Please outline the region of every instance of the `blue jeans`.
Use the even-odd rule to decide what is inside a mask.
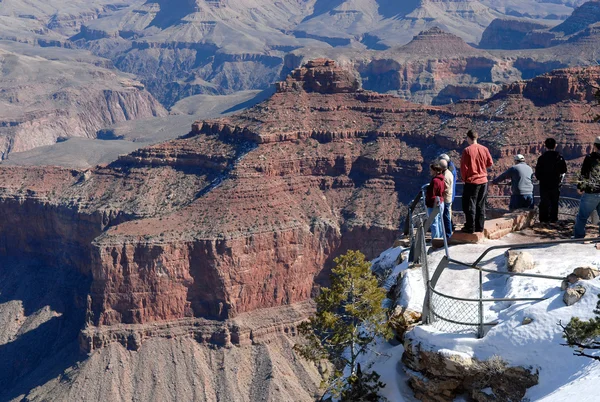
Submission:
[[[451,211],[452,203],[444,203],[444,208],[442,216],[443,220],[443,223],[445,231],[447,238],[451,237],[452,233],[452,228]]]
[[[533,194],[522,195],[518,194],[513,194],[510,199],[509,208],[510,211],[523,208],[533,209],[534,205],[534,201]]]
[[[600,194],[584,193],[581,198],[580,203],[578,214],[575,221],[574,232],[574,238],[584,238],[585,235],[587,220],[595,209],[600,215]]]
[[[432,239],[437,238],[443,238],[443,221],[442,216],[444,212],[444,208],[442,203],[442,205],[440,205],[440,213],[436,215],[436,216],[433,221],[430,229],[431,231],[431,237]],[[427,208],[429,216],[433,212],[433,208]]]

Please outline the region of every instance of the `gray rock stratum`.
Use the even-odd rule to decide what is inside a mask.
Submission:
[[[523,49],[544,48],[571,43],[577,43],[583,40],[591,41],[596,40],[600,29],[600,1],[592,0],[583,3],[573,11],[571,15],[558,25],[547,22],[543,23],[527,18],[503,18],[495,20],[487,27],[483,34],[479,47],[490,49]],[[593,53],[591,57],[597,57]]]
[[[94,66],[92,62],[102,65],[105,61],[77,51],[43,48],[9,42],[0,42],[0,156],[0,160],[5,159],[10,152],[26,151],[39,146],[50,145],[58,141],[73,137],[95,138],[98,130],[108,125],[129,120],[159,116],[164,116],[168,113],[153,96],[145,90],[143,85],[132,77],[100,66]]]

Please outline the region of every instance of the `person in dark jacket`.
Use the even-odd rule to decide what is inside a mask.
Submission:
[[[425,201],[428,210],[428,214],[432,213],[434,207],[439,206],[440,212],[435,218],[431,226],[431,235],[432,239],[439,238],[443,238],[443,226],[442,219],[444,204],[443,200],[445,188],[443,169],[438,160],[430,165],[430,169],[432,178],[426,192]]]
[[[526,208],[533,209],[534,205],[532,176],[533,178],[533,170],[525,163],[525,159],[523,155],[519,154],[514,157],[515,164],[491,182],[497,184],[507,179],[511,178],[511,197],[509,207],[510,211],[521,208]]]
[[[535,177],[539,180],[540,186],[539,222],[558,222],[558,206],[560,195],[560,189],[562,181],[567,171],[566,161],[561,154],[555,151],[556,145],[556,141],[552,138],[547,138],[544,143],[547,150],[539,157],[535,169]]]
[[[586,224],[588,219],[595,209],[600,215],[600,136],[595,139],[592,153],[586,156],[583,162],[577,188],[579,194],[582,194],[578,214],[576,218],[573,238],[585,238]]]

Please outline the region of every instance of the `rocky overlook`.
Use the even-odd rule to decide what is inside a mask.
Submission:
[[[110,164],[83,171],[56,168],[0,166],[0,258],[25,258],[43,261],[49,269],[81,276],[82,289],[76,295],[75,313],[81,318],[79,345],[88,352],[99,348],[107,359],[115,343],[142,352],[144,344],[174,336],[190,348],[189,340],[205,345],[247,345],[249,354],[261,347],[264,337],[286,343],[307,310],[304,304],[325,280],[333,258],[348,249],[360,249],[372,258],[388,247],[396,237],[408,201],[428,179],[426,164],[443,151],[457,160],[467,128],[476,129],[496,160],[494,175],[511,162],[513,153],[524,153],[529,160],[539,153],[545,136],[555,136],[572,169],[580,161],[598,132],[592,117],[585,82],[600,82],[599,68],[561,70],[530,81],[507,87],[491,99],[440,106],[421,106],[395,97],[357,89],[353,74],[345,73],[334,61],[318,60],[291,74],[270,99],[240,114],[195,123],[190,133],[178,139],[141,149]],[[271,316],[283,315],[270,325],[246,317],[272,307]],[[318,376],[295,364],[288,369],[304,374],[306,389],[314,389]],[[36,365],[34,359],[18,369],[23,377]],[[285,354],[282,348],[269,352],[275,361]],[[16,378],[0,376],[6,390]],[[82,373],[92,373],[99,368],[92,361]],[[277,374],[272,381],[286,383],[285,376]]]

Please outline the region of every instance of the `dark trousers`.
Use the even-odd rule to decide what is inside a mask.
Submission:
[[[540,182],[540,195],[539,214],[539,218],[540,222],[556,222],[558,219],[558,207],[560,195],[560,188],[558,184],[552,184],[544,183]]]
[[[473,232],[471,231],[479,232],[483,231],[485,219],[485,207],[487,196],[487,183],[481,184],[473,184],[465,183],[462,198],[462,205],[466,220],[463,231]]]
[[[509,210],[511,211],[524,208],[530,209],[534,209],[534,198],[533,194],[522,195],[520,194],[512,194],[510,199]]]

